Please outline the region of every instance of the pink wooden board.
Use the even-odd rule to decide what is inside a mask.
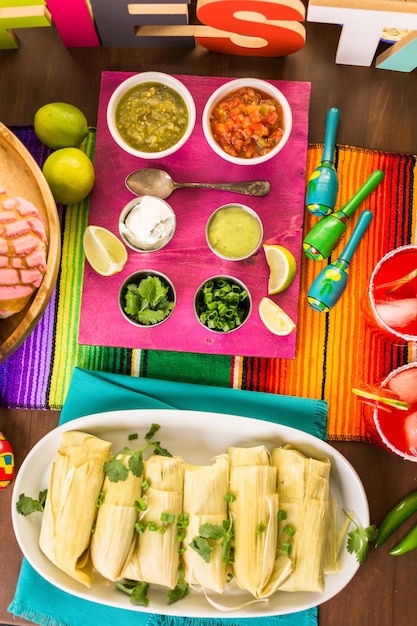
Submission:
[[[219,206],[229,202],[242,202],[252,207],[261,216],[264,227],[264,242],[281,243],[291,250],[297,261],[297,277],[289,288],[273,298],[297,323],[305,191],[305,176],[308,142],[308,111],[311,85],[306,82],[271,81],[285,94],[292,108],[293,128],[290,139],[280,154],[264,165],[236,166],[217,157],[206,144],[201,127],[201,116],[206,100],[216,88],[231,79],[214,77],[178,76],[189,88],[195,99],[197,111],[197,122],[192,136],[183,148],[174,155],[158,160],[143,160],[124,153],[112,139],[106,124],[106,110],[108,101],[115,88],[132,73],[104,72],[102,77],[98,116],[95,156],[96,183],[92,194],[89,223],[102,226],[118,234],[118,217],[125,204],[133,197],[124,184],[126,176],[134,170],[149,167],[160,167],[169,172],[176,181],[218,182],[263,179],[271,181],[271,191],[265,198],[255,198],[222,191],[181,189],[174,191],[168,200],[177,215],[177,230],[173,239],[162,251],[150,253],[136,253],[130,250],[127,264],[122,272],[111,277],[102,277],[96,274],[86,261],[85,267],[79,338],[80,344],[250,356],[295,358],[296,331],[286,337],[275,336],[264,327],[258,315],[258,303],[267,293],[268,269],[263,250],[249,260],[240,262],[222,261],[210,252],[205,241],[205,223],[212,211]],[[195,316],[193,306],[194,292],[205,279],[220,274],[232,275],[244,281],[252,296],[253,307],[251,317],[241,329],[226,335],[214,333],[201,326]],[[173,281],[177,295],[176,308],[168,320],[157,327],[137,328],[124,320],[118,308],[118,291],[124,279],[130,274],[141,269],[153,269],[164,273]]]

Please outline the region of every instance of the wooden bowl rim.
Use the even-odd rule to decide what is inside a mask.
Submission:
[[[47,261],[46,270],[41,284],[26,308],[26,313],[16,327],[0,346],[0,363],[9,358],[33,330],[44,311],[49,301],[56,283],[59,269],[61,252],[61,229],[56,204],[51,191],[37,163],[30,153],[18,138],[4,125],[0,121],[0,136],[17,154],[28,169],[41,194],[47,219],[46,227],[48,232],[47,255]]]

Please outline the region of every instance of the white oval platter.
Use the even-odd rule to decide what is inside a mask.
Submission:
[[[226,451],[227,446],[253,446],[263,444],[272,450],[274,446],[289,443],[310,456],[329,458],[331,462],[330,497],[337,500],[342,522],[343,518],[342,508],[355,513],[355,517],[364,528],[369,525],[369,509],[366,495],[360,479],[353,467],[340,453],[325,442],[302,431],[267,421],[230,415],[197,411],[140,409],[115,411],[88,416],[68,422],[50,432],[35,445],[22,464],[15,481],[12,500],[12,518],[15,535],[23,554],[35,570],[48,581],[65,592],[84,599],[110,606],[135,611],[170,615],[205,618],[269,616],[296,612],[321,604],[339,593],[351,580],[359,566],[354,555],[348,553],[344,545],[341,551],[341,568],[339,573],[325,576],[325,588],[322,593],[302,592],[277,592],[266,602],[256,603],[239,610],[234,607],[251,598],[237,588],[215,597],[228,607],[227,612],[220,611],[209,604],[202,593],[193,590],[185,599],[171,605],[167,605],[167,592],[165,588],[153,587],[149,593],[149,606],[145,608],[132,605],[128,596],[117,590],[114,584],[107,586],[94,583],[91,589],[86,588],[55,567],[42,553],[38,544],[42,514],[37,513],[24,517],[16,512],[15,504],[21,492],[36,499],[40,491],[47,488],[50,470],[59,446],[61,432],[69,430],[82,430],[111,441],[114,453],[125,446],[136,446],[127,439],[132,433],[138,433],[141,442],[153,422],[162,426],[156,439],[173,454],[182,456],[187,463],[206,464],[216,455]]]

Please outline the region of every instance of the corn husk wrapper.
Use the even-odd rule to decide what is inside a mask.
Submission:
[[[272,457],[272,463],[278,470],[278,492],[280,500],[280,509],[286,511],[288,517],[279,523],[279,543],[289,538],[283,536],[283,528],[288,524],[296,531],[291,540],[292,548],[290,557],[293,563],[293,571],[290,577],[279,589],[287,591],[305,591],[322,592],[324,588],[324,547],[326,539],[327,520],[329,503],[329,487],[330,463],[328,459],[320,460],[306,457],[299,451],[287,446],[273,450]]]
[[[264,445],[251,448],[228,448],[230,464],[230,483],[229,492],[237,497],[233,502],[229,502],[229,507],[232,514],[235,534],[234,543],[234,558],[233,569],[234,579],[240,588],[248,591],[256,598],[265,598],[272,594],[291,573],[291,560],[281,555],[277,556],[277,529],[278,497],[276,485],[277,477],[276,468],[270,465],[270,456]],[[259,532],[260,525],[265,525],[265,531]]]
[[[63,433],[51,472],[40,533],[39,544],[42,551],[57,567],[87,587],[91,587],[93,575],[89,553],[92,528],[97,514],[97,500],[102,488],[104,477],[104,463],[111,457],[111,444],[92,435],[77,431],[68,431]]]
[[[329,506],[324,553],[324,570],[325,574],[335,574],[339,572],[341,567],[340,562],[340,554],[345,538],[350,522],[349,518],[345,516],[342,524],[338,527],[337,523],[338,513],[338,505],[337,501],[333,499],[329,501]]]
[[[166,532],[161,533],[147,529],[137,537],[136,545],[131,558],[123,572],[124,578],[161,585],[171,588],[175,587],[178,577],[180,543],[177,538],[177,527],[176,522],[166,525]],[[174,514],[176,518],[182,513],[184,464],[180,457],[168,457],[153,455],[145,463],[144,480],[149,482],[150,486],[143,495],[148,507],[141,521],[145,526],[149,522],[153,522],[160,526],[165,526],[161,520],[161,513],[167,513]]]
[[[142,496],[142,488],[143,476],[137,477],[130,471],[125,481],[111,482],[106,475],[102,490],[103,496],[103,501],[98,511],[94,533],[91,540],[90,550],[91,558],[94,569],[107,579],[113,581],[120,579],[127,561],[131,558],[135,544],[136,538],[135,524],[138,518],[138,512],[135,506],[135,501]],[[123,462],[127,465],[130,455],[125,455]]]
[[[221,526],[228,517],[227,504],[225,497],[228,492],[229,474],[229,463],[228,456],[224,454],[215,458],[212,465],[204,466],[185,465],[184,478],[184,499],[183,508],[189,519],[189,523],[185,531],[185,538],[183,544],[185,550],[182,556],[184,567],[184,578],[191,585],[200,585],[207,590],[222,593],[224,589],[228,570],[228,566],[223,562],[221,546],[212,551],[209,564],[196,551],[189,547],[190,542],[198,535],[200,527],[205,523]]]

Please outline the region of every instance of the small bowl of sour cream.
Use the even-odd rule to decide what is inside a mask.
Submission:
[[[126,245],[133,250],[139,252],[152,252],[160,250],[168,244],[174,236],[176,228],[176,216],[171,206],[165,200],[152,196],[146,195],[132,199],[123,209],[119,217],[119,232],[121,237]]]
[[[237,203],[231,203],[222,206],[215,210],[208,219],[205,232],[207,244],[213,253],[219,257],[226,260],[240,261],[248,258],[257,252],[262,244],[263,234],[263,225],[261,220],[257,213],[252,209],[245,205]]]

